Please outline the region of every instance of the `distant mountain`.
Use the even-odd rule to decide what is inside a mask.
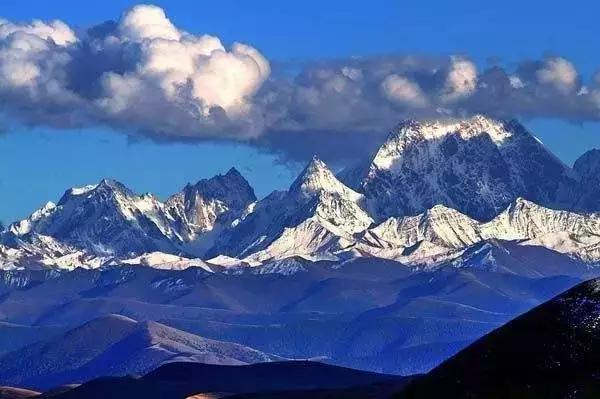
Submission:
[[[399,394],[398,398],[485,398],[547,398],[551,399],[576,398],[594,398],[600,395],[600,291],[600,280],[593,280],[579,285],[517,318],[482,338],[409,386],[406,391]]]
[[[189,185],[163,202],[150,194],[137,195],[120,183],[106,179],[96,185],[69,189],[57,204],[49,203],[24,220],[11,224],[0,236],[0,269],[58,268],[71,270],[77,267],[95,268],[135,264],[157,268],[178,269],[202,267],[210,271],[225,268],[256,266],[290,258],[303,258],[314,262],[325,261],[343,262],[357,257],[374,257],[398,261],[418,269],[439,267],[461,256],[472,247],[491,240],[515,241],[524,246],[542,246],[593,266],[600,262],[600,212],[599,193],[600,151],[589,151],[570,168],[563,164],[516,121],[499,121],[480,116],[461,120],[404,121],[371,158],[360,162],[361,167],[338,176],[321,160],[314,158],[286,191],[275,191],[259,201],[248,182],[235,170]]]
[[[362,239],[357,242],[356,249],[374,256],[388,258],[411,264],[426,264],[434,266],[453,258],[458,258],[471,246],[490,240],[516,241],[523,246],[535,246],[544,247],[592,264],[600,262],[600,214],[586,214],[550,209],[519,198],[489,222],[479,222],[453,209],[438,205],[419,215],[404,217],[391,217],[384,222],[366,231]]]
[[[227,173],[189,185],[163,203],[151,194],[137,195],[121,183],[111,180],[102,180],[99,184],[68,190],[57,204],[49,203],[26,219],[12,224],[0,237],[0,264],[4,269],[26,267],[31,268],[52,266],[70,269],[80,266],[93,268],[127,261],[146,254],[159,254],[184,255],[190,260],[205,250],[202,240],[210,241],[209,233],[229,224],[243,215],[256,198],[250,185],[234,168]],[[199,261],[190,261],[190,265],[196,265]]]
[[[153,320],[198,336],[220,341],[231,342],[288,359],[323,359],[329,363],[379,372],[409,374],[426,372],[473,341],[516,316],[579,282],[594,270],[563,255],[541,248],[519,246],[511,243],[494,246],[490,243],[494,266],[479,267],[475,254],[468,258],[475,263],[466,265],[448,265],[434,271],[415,271],[399,263],[375,258],[355,258],[341,264],[332,262],[312,262],[298,258],[272,262],[256,267],[229,268],[222,272],[211,272],[199,267],[182,270],[161,270],[147,267],[127,266],[97,270],[78,269],[73,271],[29,270],[0,272],[0,313],[10,329],[0,344],[7,350],[36,342],[55,347],[54,340],[64,338],[64,331],[74,329],[91,320],[113,313],[123,314],[141,322]],[[37,329],[38,333],[18,334],[27,326]],[[134,359],[138,356],[123,349]],[[106,337],[104,329],[97,333]]]
[[[408,380],[403,377],[371,373],[313,362],[277,362],[244,366],[218,366],[184,363],[175,363],[163,366],[139,379],[126,378],[116,379],[98,379],[54,397],[58,399],[90,399],[101,398],[126,399],[142,397],[147,399],[160,398],[184,399],[193,395],[221,393],[221,397],[235,394],[259,392],[265,393],[292,390],[343,389],[381,383],[389,384],[401,388]]]
[[[227,225],[240,217],[247,211],[249,206],[257,200],[253,189],[240,173],[233,167],[224,175],[218,175],[210,179],[201,180],[193,185],[188,185],[180,192],[170,197],[166,202],[167,213],[172,217],[176,224],[176,228],[186,241],[192,241],[201,235],[214,229],[216,225]]]
[[[229,232],[211,251],[211,255],[225,254],[237,257],[249,258],[250,263],[293,256],[302,256],[313,259],[336,259],[331,255],[353,243],[353,236],[369,227],[373,221],[361,207],[362,195],[354,191],[339,181],[331,170],[320,159],[314,158],[295,181],[287,192],[276,192],[256,204],[253,211]]]
[[[144,374],[167,362],[182,361],[229,365],[265,362],[281,359],[237,344],[221,342],[203,338],[154,322],[140,322],[121,316],[109,315],[91,321],[55,338],[32,345],[6,355],[0,358],[0,383],[4,385],[34,387],[42,390],[70,383],[80,383],[103,376],[119,376]]]
[[[149,252],[156,250],[167,252],[176,251],[180,238],[172,227],[163,205],[159,200],[150,194],[139,196],[120,183],[112,180],[102,180],[98,185],[69,189],[56,205],[50,204],[27,219],[9,226],[9,232],[18,237],[33,233],[51,237],[61,242],[101,255],[110,256]]]
[[[574,169],[579,175],[581,180],[582,192],[583,192],[578,205],[581,209],[597,211],[600,210],[600,149],[593,149],[582,155],[574,164]]]
[[[489,220],[519,197],[553,208],[573,207],[577,199],[577,183],[575,173],[561,162],[518,122],[497,121],[481,116],[462,120],[404,121],[394,130],[363,171],[351,173],[355,180],[351,183],[366,195],[369,208],[375,218],[381,221],[389,217],[418,214],[437,205],[443,205],[457,210],[478,220]]]

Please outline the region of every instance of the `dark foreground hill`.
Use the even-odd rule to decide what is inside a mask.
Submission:
[[[292,395],[311,393],[316,391],[335,391],[358,387],[394,384],[395,390],[401,389],[408,380],[403,377],[372,373],[307,361],[265,363],[243,366],[226,366],[191,363],[173,363],[165,365],[141,378],[102,378],[89,382],[69,391],[52,397],[58,399],[129,399],[133,398],[156,399],[167,398],[171,399],[186,398],[190,396],[205,393],[219,393],[226,396],[257,392],[268,395],[280,392],[270,397],[282,397],[281,392],[288,392]],[[310,397],[323,397],[316,395],[310,394]],[[289,391],[302,391],[295,394]],[[253,395],[247,397],[262,397]]]
[[[404,391],[397,395],[397,399],[456,398],[484,399],[505,398],[564,398],[583,399],[600,397],[600,279],[596,279],[581,284],[521,316],[479,340],[432,371],[427,375],[412,382]]]
[[[40,392],[24,389],[9,387],[0,387],[0,399],[21,399],[32,398],[40,395]]]

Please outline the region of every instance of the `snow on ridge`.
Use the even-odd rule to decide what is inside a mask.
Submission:
[[[380,248],[372,253],[382,257],[388,257],[408,263],[419,263],[430,257],[436,258],[443,254],[449,257],[460,256],[463,250],[475,244],[489,240],[498,240],[517,241],[524,245],[542,246],[566,254],[583,261],[592,263],[600,261],[600,213],[584,214],[546,208],[519,197],[504,211],[488,222],[480,222],[450,208],[437,206],[419,215],[399,218],[393,217],[374,227],[365,234],[361,249],[369,252],[369,247]]]
[[[22,221],[12,224],[0,239],[0,267],[56,267],[70,269],[80,266],[94,268],[120,264],[175,269],[218,266],[226,268],[257,266],[295,257],[313,261],[326,260],[337,261],[359,256],[371,256],[401,261],[410,264],[435,264],[460,256],[465,249],[487,240],[509,240],[532,246],[542,246],[590,263],[600,263],[600,228],[597,214],[582,214],[558,210],[567,180],[561,180],[568,171],[560,164],[517,122],[500,121],[477,115],[464,120],[408,121],[401,124],[374,156],[363,184],[350,187],[342,182],[323,161],[315,157],[286,191],[276,192],[259,201],[246,180],[235,170],[187,186],[164,202],[150,194],[138,195],[114,180],[103,180],[98,184],[68,190],[57,205],[50,203]],[[527,182],[529,170],[542,170]],[[516,197],[526,192],[535,203]],[[547,182],[543,176],[559,176],[557,181]]]
[[[83,195],[97,188],[99,184],[94,184],[96,185],[88,185],[81,187],[74,187],[70,189],[70,194],[73,195]]]
[[[362,198],[361,194],[353,190],[341,182],[323,161],[322,161],[315,156],[296,180],[291,186],[289,192],[301,194],[306,197],[310,197],[314,195],[322,192],[341,195],[352,201],[358,201]]]
[[[439,139],[452,134],[456,134],[463,139],[467,140],[474,137],[484,134],[491,138],[496,145],[501,145],[508,139],[513,136],[514,132],[507,128],[507,122],[496,120],[480,115],[476,115],[468,119],[428,120],[423,120],[419,121],[413,120],[406,121],[402,123],[391,133],[389,138],[385,144],[379,149],[372,161],[373,166],[383,170],[393,170],[397,159],[414,141],[434,140]]]

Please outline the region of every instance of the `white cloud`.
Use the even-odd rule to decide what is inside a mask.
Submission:
[[[452,101],[469,96],[476,88],[477,84],[477,69],[474,63],[461,57],[452,57],[448,74],[446,78],[446,84],[441,98],[445,101]]]
[[[11,35],[18,33],[34,36],[45,41],[51,41],[60,46],[65,46],[73,43],[77,41],[77,38],[73,30],[64,23],[56,20],[48,23],[36,20],[29,24],[15,24],[5,20],[0,19],[0,39],[5,39]]]
[[[402,76],[393,73],[384,79],[381,85],[383,91],[386,97],[392,101],[413,107],[422,107],[427,105],[427,100],[419,85]]]
[[[77,42],[77,38],[74,32],[65,24],[59,21],[47,23],[36,21],[29,24],[19,24],[0,19],[0,96],[9,101],[10,105],[23,106],[35,109],[35,113],[44,113],[43,107],[35,108],[46,102],[49,98],[53,98],[56,109],[66,103],[72,103],[75,97],[65,85],[65,69],[71,60],[69,48]]]
[[[134,41],[139,41],[157,39],[161,39],[177,41],[181,40],[181,33],[172,23],[167,17],[163,9],[150,5],[137,5],[124,14],[119,24],[119,32],[121,37]]]
[[[578,76],[576,69],[572,63],[563,58],[551,58],[546,60],[545,61],[543,67],[536,72],[536,77],[540,83],[551,85],[564,92],[568,92],[573,90],[576,88]]]
[[[178,127],[200,136],[206,131],[208,135],[215,135],[214,124],[210,119],[214,107],[220,107],[229,119],[245,118],[253,111],[250,100],[270,74],[269,62],[253,47],[236,42],[228,51],[217,37],[205,35],[193,35],[177,29],[166,16],[163,10],[154,6],[135,6],[119,20],[116,39],[124,43],[134,43],[139,45],[140,57],[137,61],[135,70],[124,74],[108,72],[102,77],[104,94],[96,103],[106,112],[132,124],[147,125],[154,117],[165,117],[155,108],[166,103],[177,111],[177,115],[188,114],[185,122],[192,125]],[[129,111],[135,107],[140,108],[147,105],[147,114]],[[155,96],[154,101],[148,102],[147,95]],[[115,37],[109,37],[108,41],[114,41]]]
[[[298,73],[271,76],[270,62],[255,48],[241,43],[225,44],[217,37],[187,32],[177,27],[159,6],[140,5],[126,11],[118,20],[96,26],[79,34],[61,21],[21,23],[0,20],[0,112],[26,124],[64,127],[104,125],[132,134],[167,140],[223,139],[248,142],[289,153],[314,152],[342,137],[341,143],[349,143],[354,137],[359,148],[363,148],[365,134],[383,133],[401,119],[486,113],[498,117],[555,117],[573,120],[598,120],[600,116],[600,75],[584,85],[572,63],[562,58],[523,62],[513,70],[495,66],[479,72],[473,61],[461,56],[436,56],[398,55],[321,61],[302,67]]]

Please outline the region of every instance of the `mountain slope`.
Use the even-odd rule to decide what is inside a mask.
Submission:
[[[33,233],[50,237],[61,242],[101,256],[128,255],[154,251],[175,252],[181,239],[171,225],[171,220],[165,212],[163,203],[150,194],[138,196],[119,182],[104,179],[98,185],[70,189],[63,196],[57,205],[50,204],[33,214],[27,219],[9,226],[9,233],[17,237],[26,239],[26,235]]]
[[[582,193],[578,204],[581,209],[592,211],[596,211],[600,210],[600,149],[594,149],[587,152],[577,159],[572,168],[579,174],[581,181]]]
[[[550,209],[519,198],[489,222],[479,222],[455,210],[438,205],[420,215],[403,217],[393,217],[366,231],[355,247],[362,251],[376,256],[393,259],[410,264],[427,264],[433,267],[453,258],[458,258],[467,248],[485,241],[494,240],[515,241],[524,246],[540,246],[571,256],[576,259],[593,264],[600,262],[600,214],[596,213],[586,214]]]
[[[521,313],[579,282],[588,269],[565,256],[534,247],[518,247],[518,251],[509,246],[510,255],[496,257],[493,267],[478,268],[476,264],[446,267],[432,272],[416,272],[398,263],[381,259],[357,258],[338,264],[327,262],[314,263],[299,259],[251,268],[245,267],[226,273],[212,273],[198,267],[179,271],[127,266],[103,270],[47,271],[0,271],[0,313],[7,322],[21,326],[74,328],[92,319],[112,313],[125,314],[137,320],[153,320],[202,337],[236,343],[285,358],[320,358],[337,365],[405,375],[427,371],[469,343]]]
[[[40,395],[40,392],[23,389],[18,388],[6,387],[0,387],[0,399],[19,399],[32,398]]]
[[[15,386],[25,386],[45,389],[69,383],[80,383],[102,376],[116,376],[147,373],[165,362],[180,361],[200,362],[215,364],[246,364],[280,359],[237,344],[216,341],[199,337],[158,323],[150,322],[140,323],[122,316],[109,315],[91,321],[60,336],[8,354],[0,358],[0,383]]]
[[[592,280],[579,285],[508,323],[479,340],[409,386],[398,398],[493,398],[521,397],[568,398],[592,398],[600,395],[600,349],[600,280]]]
[[[192,241],[202,234],[214,229],[217,224],[227,225],[243,215],[249,205],[257,200],[253,189],[236,169],[232,168],[224,175],[218,175],[212,178],[201,180],[193,185],[188,185],[180,192],[170,197],[165,204],[169,215],[176,221],[177,229],[186,241]]]
[[[151,194],[137,195],[121,183],[111,180],[102,180],[99,184],[67,190],[57,204],[49,203],[25,219],[10,225],[4,233],[0,232],[0,264],[5,268],[57,267],[70,269],[81,266],[94,268],[107,264],[117,264],[146,254],[159,253],[196,257],[212,245],[213,236],[243,215],[256,198],[251,186],[234,168],[225,174],[199,181],[194,185],[188,185],[179,193],[172,196],[164,203]]]
[[[248,257],[251,262],[260,262],[274,258],[297,256],[303,256],[314,259],[329,259],[337,251],[352,243],[354,234],[364,230],[372,223],[372,218],[361,208],[362,196],[339,181],[328,167],[315,157],[292,184],[287,192],[276,192],[256,204],[253,211],[229,232],[229,234],[210,252],[215,256],[222,253],[237,257]]]
[[[90,382],[72,390],[56,396],[57,399],[76,399],[81,398],[92,399],[109,397],[115,399],[141,397],[149,399],[156,398],[164,398],[183,399],[192,395],[205,393],[222,392],[231,394],[257,392],[273,392],[289,390],[336,389],[379,383],[393,383],[401,387],[406,379],[402,377],[371,373],[313,362],[299,361],[297,362],[276,362],[243,366],[221,366],[179,363],[168,364],[139,379],[101,379]]]
[[[411,215],[417,214],[439,204],[455,209],[476,219],[483,220],[491,218],[519,196],[546,206],[566,206],[571,204],[577,184],[572,171],[564,165],[516,121],[506,122],[494,120],[480,116],[463,120],[433,121],[407,121],[400,124],[390,135],[387,141],[374,156],[366,170],[358,174],[362,181],[354,182],[368,198],[369,208],[377,219],[384,220],[390,216]]]

